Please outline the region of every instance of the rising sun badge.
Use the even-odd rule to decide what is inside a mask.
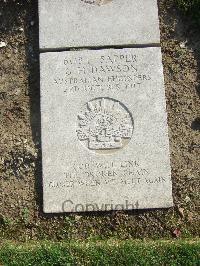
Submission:
[[[78,124],[77,135],[79,140],[85,144],[88,149],[93,150],[108,150],[119,149],[123,147],[128,143],[132,136],[133,132],[133,121],[132,116],[126,107],[121,103],[113,99],[107,98],[97,98],[87,103],[83,112],[78,115]]]

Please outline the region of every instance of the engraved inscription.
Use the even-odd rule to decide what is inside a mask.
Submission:
[[[72,162],[72,164],[68,166],[64,174],[64,178],[60,181],[57,180],[55,181],[52,180],[49,184],[49,188],[57,188],[88,187],[95,187],[111,185],[116,185],[116,186],[120,185],[132,187],[136,187],[141,186],[146,183],[145,179],[149,180],[149,173],[148,169],[144,168],[138,161],[128,160],[123,160],[121,161],[89,161],[85,163],[76,162]]]
[[[80,141],[85,143],[89,150],[108,150],[119,149],[123,147],[131,138],[133,133],[133,120],[131,115],[126,107],[121,103],[113,99],[107,98],[98,98],[93,100],[92,100],[86,104],[85,109],[82,113],[78,115],[78,124],[77,135]]]
[[[144,71],[144,68],[141,67],[141,58],[137,55],[129,52],[125,53],[113,53],[114,54],[106,55],[98,55],[98,53],[95,57],[89,56],[81,56],[65,57],[63,62],[64,68],[64,72],[60,73],[55,76],[52,76],[54,84],[59,87],[62,86],[65,94],[70,95],[82,93],[87,93],[95,95],[97,93],[103,93],[107,94],[109,92],[117,93],[121,92],[128,93],[138,88],[142,88],[144,84],[151,82],[152,78],[151,71]]]
[[[51,180],[48,184],[49,188],[55,189],[58,188],[73,188],[78,187],[82,188],[91,187],[99,187],[103,186],[112,185],[121,186],[119,185],[127,186],[131,188],[137,188],[139,189],[146,185],[151,186],[156,186],[162,183],[166,183],[166,177],[160,176],[156,176],[152,177],[150,174],[149,169],[143,166],[137,161],[128,160],[126,161],[115,161],[99,162],[95,161],[91,162],[83,163],[72,162],[72,164],[68,166],[64,175],[63,179],[59,181]]]
[[[98,5],[100,6],[101,5],[107,4],[108,3],[112,1],[113,0],[80,0],[83,2],[87,4]]]

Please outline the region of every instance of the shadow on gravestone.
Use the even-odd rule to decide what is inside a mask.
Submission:
[[[175,5],[174,8],[171,13],[173,19],[173,14],[174,10],[179,13],[178,14],[178,20],[176,17],[176,24],[175,33],[177,38],[180,43],[182,43],[182,49],[188,48],[192,50],[194,54],[195,59],[197,63],[197,77],[196,81],[197,81],[196,89],[198,97],[200,97],[200,29],[198,24],[195,24],[195,22],[191,16],[185,16],[179,11],[177,11],[177,7]],[[192,129],[197,130],[198,130],[199,126],[199,118],[196,118],[192,123]]]
[[[197,63],[196,69],[197,73],[196,83],[197,83],[195,87],[196,91],[196,96],[200,98],[200,32],[199,25],[196,25],[195,23],[190,16],[188,17],[184,17],[184,16],[180,14],[180,18],[177,22],[175,31],[178,36],[179,36],[179,40],[183,45],[182,49],[188,48],[192,50],[194,54],[194,57]],[[191,129],[195,131],[199,131],[200,129],[200,115],[198,115],[194,117],[193,121],[191,121]],[[199,145],[194,144],[192,148],[190,149],[196,148],[194,147],[199,148]],[[187,35],[187,39],[185,39],[186,37]],[[188,107],[187,105],[186,108]]]
[[[30,11],[34,10],[31,14],[27,13],[26,22],[27,26],[25,29],[25,34],[28,40],[26,47],[26,56],[28,67],[28,71],[29,75],[28,80],[29,83],[28,94],[30,98],[30,121],[32,133],[32,138],[36,148],[38,151],[38,155],[37,160],[35,166],[35,171],[34,175],[35,179],[35,191],[36,203],[39,208],[39,212],[42,216],[43,212],[42,213],[43,204],[43,199],[42,170],[42,166],[41,143],[41,127],[40,104],[40,82],[39,59],[39,26],[38,11],[37,13],[38,7],[35,1],[31,1],[30,6]],[[34,21],[34,27],[31,26],[31,21]]]

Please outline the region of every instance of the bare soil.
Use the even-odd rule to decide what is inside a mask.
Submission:
[[[38,32],[37,0],[0,0],[0,42],[5,42],[7,46],[0,48],[0,241],[7,239],[24,241],[31,239],[35,240],[42,239],[58,240],[63,239],[76,239],[116,237],[120,239],[135,238],[147,238],[198,237],[200,227],[198,213],[199,191],[199,160],[200,136],[199,138],[200,122],[200,30],[193,24],[189,18],[185,18],[180,14],[172,0],[159,0],[159,10],[161,30],[161,40],[165,78],[171,157],[173,188],[174,208],[162,210],[156,210],[125,212],[93,213],[66,215],[46,215],[42,213],[42,191],[40,119],[40,106]]]

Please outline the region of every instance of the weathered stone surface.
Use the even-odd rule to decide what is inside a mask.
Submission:
[[[39,0],[40,37],[40,49],[50,49],[74,47],[108,46],[127,45],[135,45],[158,44],[160,40],[159,26],[157,4],[157,0],[72,0]]]
[[[152,48],[134,49],[125,49],[89,50],[46,53],[40,55],[41,59],[41,101],[42,135],[43,173],[44,199],[44,212],[66,212],[100,210],[146,208],[172,207],[172,199],[168,137],[162,64],[160,48]]]

